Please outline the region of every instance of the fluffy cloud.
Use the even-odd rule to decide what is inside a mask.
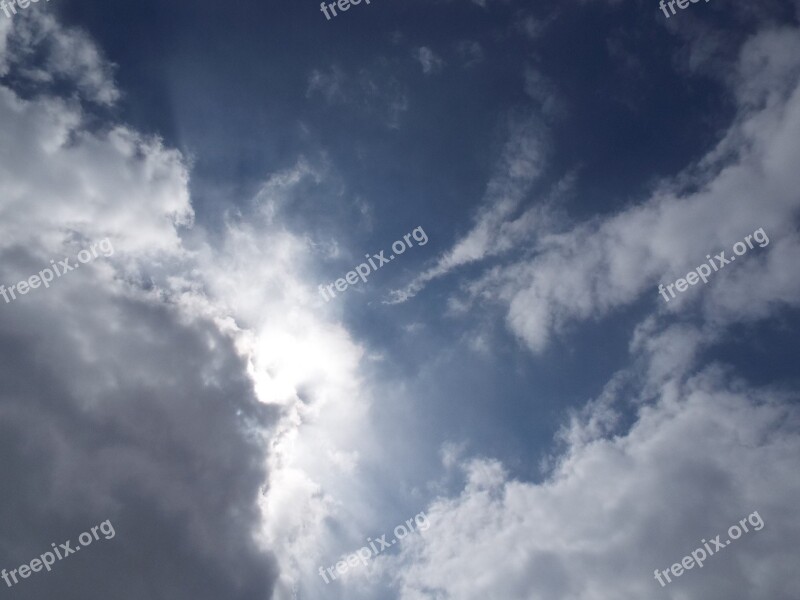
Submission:
[[[355,476],[382,460],[383,453],[369,426],[370,395],[361,373],[364,352],[338,322],[337,307],[324,305],[315,289],[318,247],[304,231],[290,231],[284,211],[302,189],[325,180],[326,167],[302,158],[290,169],[270,175],[252,199],[226,215],[221,231],[208,231],[196,216],[188,192],[189,171],[185,157],[159,140],[102,118],[95,111],[118,98],[110,66],[84,35],[62,28],[43,11],[31,11],[10,25],[3,20],[4,66],[28,93],[0,86],[0,269],[0,283],[10,285],[106,237],[116,251],[8,304],[0,299],[0,347],[5,385],[0,400],[9,485],[20,493],[0,501],[0,515],[8,526],[1,565],[11,569],[40,554],[54,540],[67,540],[106,518],[114,524],[118,535],[86,563],[74,558],[48,577],[25,581],[14,592],[47,598],[66,586],[78,593],[137,598],[168,588],[178,597],[291,597],[290,586],[340,550],[376,516],[370,505],[377,492]],[[380,115],[394,115],[389,96],[363,71],[354,97]],[[329,93],[330,102],[342,101],[337,91]]]
[[[276,216],[291,202],[298,184],[320,182],[325,172],[302,158],[294,168],[269,176],[246,210],[229,214],[219,237],[196,225],[188,191],[188,167],[180,153],[121,124],[88,129],[82,101],[96,102],[96,97],[65,100],[43,88],[26,101],[9,87],[0,88],[0,124],[3,152],[0,216],[0,281],[10,285],[106,236],[116,252],[0,307],[0,346],[5,384],[0,403],[8,480],[19,493],[0,502],[0,516],[8,524],[2,565],[11,569],[41,553],[54,540],[67,540],[106,518],[116,526],[117,536],[85,564],[74,558],[48,577],[26,581],[14,592],[45,598],[67,585],[77,593],[136,598],[169,588],[178,596],[251,598],[265,595],[287,598],[300,573],[314,572],[321,556],[340,550],[332,524],[338,519],[355,529],[369,495],[341,475],[360,469],[360,455],[381,456],[364,422],[370,402],[357,371],[363,353],[306,281],[312,280],[315,246],[302,234],[289,232]],[[92,73],[94,52],[85,52],[86,63],[71,70],[72,81],[101,81],[108,68]],[[51,42],[49,36],[25,39],[31,44]]]
[[[191,229],[195,215],[189,200],[187,165],[180,153],[123,125],[87,126],[86,103],[109,103],[117,96],[109,68],[86,37],[62,28],[43,12],[32,11],[3,26],[3,43],[14,50],[5,55],[7,71],[35,76],[24,100],[12,87],[0,86],[0,199],[0,281],[8,286],[106,237],[116,251],[8,303],[0,302],[0,350],[4,384],[0,404],[7,485],[16,491],[0,500],[0,515],[5,525],[2,566],[12,569],[49,549],[50,542],[71,539],[106,518],[116,527],[116,538],[58,565],[52,573],[21,582],[13,591],[22,598],[54,596],[66,587],[78,594],[138,598],[166,589],[175,597],[262,597],[279,585],[278,562],[269,547],[286,522],[279,503],[294,492],[314,498],[320,484],[303,475],[295,487],[284,485],[296,468],[279,442],[293,435],[286,423],[309,417],[299,414],[308,393],[335,406],[334,380],[347,380],[346,394],[356,402],[347,370],[360,354],[344,333],[309,317],[310,309],[279,324],[298,295],[313,296],[298,285],[298,270],[308,249],[302,239],[277,230],[266,255],[253,253],[283,199],[277,194],[312,170],[285,179],[273,178],[265,188],[260,231],[232,219],[221,247],[212,246],[203,228]],[[280,487],[282,496],[258,502],[258,490],[274,467],[269,486]],[[332,440],[321,468],[344,455]],[[273,302],[267,307],[243,288],[269,294]],[[66,85],[70,100],[54,94],[50,84]],[[339,357],[335,362],[320,352],[313,360],[307,350],[312,347]],[[263,276],[264,289],[251,285],[256,274]],[[280,318],[259,321],[258,310]],[[226,253],[229,248],[242,255],[239,261]],[[51,48],[61,55],[48,59]]]
[[[388,450],[371,416],[372,396],[364,365],[366,352],[339,323],[341,307],[323,304],[314,289],[317,248],[302,232],[292,231],[282,213],[304,187],[326,181],[325,168],[305,159],[267,179],[250,204],[228,215],[220,231],[206,231],[188,199],[189,170],[182,154],[121,124],[87,125],[86,108],[111,105],[118,96],[111,67],[83,34],[62,28],[41,13],[32,11],[13,23],[0,20],[3,68],[30,93],[0,86],[0,278],[13,283],[101,238],[109,237],[117,252],[9,304],[0,304],[0,340],[4,387],[0,395],[0,427],[7,460],[7,484],[20,492],[0,501],[6,532],[2,565],[12,568],[108,517],[118,536],[47,575],[14,589],[22,597],[48,597],[67,586],[77,594],[137,598],[165,589],[177,597],[289,598],[291,583],[311,574],[302,589],[320,597],[386,597],[385,589],[368,591],[358,578],[323,590],[315,569],[358,547],[389,504],[370,473],[384,471]],[[606,394],[573,418],[547,479],[538,485],[510,479],[498,461],[467,459],[447,448],[447,467],[462,465],[468,479],[462,493],[436,501],[427,511],[432,527],[409,539],[401,558],[380,557],[373,567],[396,580],[406,598],[532,597],[643,597],[657,588],[651,570],[667,567],[706,537],[758,509],[768,525],[685,578],[689,598],[761,591],[780,600],[794,590],[797,532],[790,500],[797,497],[797,478],[787,476],[797,461],[797,413],[776,390],[752,390],[712,369],[688,378],[700,347],[733,320],[760,318],[796,300],[796,280],[791,271],[797,245],[791,229],[797,122],[796,33],[786,30],[756,36],[743,51],[737,85],[740,117],[703,166],[700,192],[665,184],[644,206],[567,230],[550,206],[571,188],[571,175],[552,187],[550,201],[522,210],[544,168],[548,136],[537,118],[513,119],[509,139],[471,229],[411,288],[488,258],[503,258],[524,245],[525,252],[467,285],[467,299],[484,298],[507,308],[510,326],[536,350],[574,320],[599,316],[634,301],[661,278],[682,275],[710,250],[725,248],[760,225],[771,235],[771,245],[708,285],[700,299],[672,303],[636,328],[631,349],[643,357],[641,397],[623,396],[625,376],[612,381]],[[335,105],[365,106],[390,123],[404,110],[404,90],[397,81],[333,70],[312,73],[308,93]],[[708,321],[703,329],[667,324],[674,309],[695,302]],[[623,407],[625,400],[635,404],[639,420],[626,432]],[[542,78],[527,77],[528,93],[544,102]],[[755,196],[770,204],[767,212],[752,203]]]
[[[793,598],[800,581],[796,569],[799,535],[796,500],[800,485],[794,466],[800,458],[800,412],[777,391],[748,389],[730,381],[729,374],[711,369],[686,381],[674,380],[664,384],[658,401],[641,406],[636,423],[626,432],[598,429],[594,417],[609,410],[607,403],[587,410],[563,433],[569,444],[555,468],[540,485],[510,479],[497,462],[479,459],[461,462],[467,480],[461,495],[436,501],[427,511],[432,526],[422,536],[409,538],[400,557],[386,559],[383,569],[402,572],[398,579],[403,600],[458,598],[547,599],[643,598],[662,593],[653,569],[666,569],[719,532],[724,543],[728,527],[757,510],[766,524],[760,532],[752,531],[707,561],[703,568],[687,571],[668,588],[671,597],[687,599],[768,597],[783,600]]]
[[[514,266],[485,283],[509,303],[508,323],[534,350],[542,350],[551,335],[573,320],[600,316],[636,300],[643,293],[654,292],[656,284],[674,281],[704,261],[707,254],[727,250],[757,229],[763,227],[772,241],[767,248],[750,251],[740,262],[717,274],[701,291],[694,289],[662,309],[676,310],[696,301],[710,321],[764,317],[774,305],[794,305],[800,291],[800,280],[785,275],[800,255],[800,241],[793,226],[800,204],[794,191],[800,183],[789,158],[800,150],[800,89],[797,72],[797,30],[761,33],[748,43],[741,53],[741,86],[736,90],[743,106],[735,125],[703,162],[702,172],[681,183],[698,187],[690,194],[666,185],[645,203],[603,220],[583,224],[565,233],[539,237],[539,253],[532,261]],[[747,73],[755,62],[767,64],[760,77],[748,78]]]
[[[10,21],[5,19],[0,29],[0,48],[5,49],[0,64],[0,74],[11,74],[39,88],[54,89],[54,84],[65,85],[76,90],[83,98],[102,105],[111,105],[121,96],[113,81],[114,66],[104,59],[94,44],[84,32],[73,28],[66,28],[59,24],[52,15],[44,11],[21,11]]]

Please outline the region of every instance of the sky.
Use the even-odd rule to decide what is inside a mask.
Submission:
[[[657,0],[374,0],[323,8],[315,1],[278,2],[5,0],[0,5],[0,446],[4,475],[0,498],[0,588],[4,597],[22,599],[325,600],[796,600],[800,584],[800,374],[797,368],[800,313],[800,1]]]

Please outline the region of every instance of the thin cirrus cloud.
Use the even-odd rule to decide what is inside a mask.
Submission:
[[[331,106],[343,106],[367,115],[383,123],[390,129],[397,129],[401,126],[403,114],[409,110],[409,95],[402,82],[392,75],[385,75],[382,68],[362,67],[356,74],[349,73],[337,65],[332,65],[328,68],[317,68],[312,70],[309,76],[306,97],[310,99],[321,97]],[[381,61],[386,59],[378,59],[378,67]]]
[[[424,75],[429,75],[437,72],[441,70],[445,64],[444,60],[431,49],[425,46],[422,46],[415,51],[415,58],[420,62]]]
[[[532,114],[521,118],[510,118],[509,138],[504,147],[493,176],[486,187],[481,207],[474,219],[475,223],[470,231],[464,236],[431,267],[417,277],[403,289],[391,291],[388,303],[401,303],[416,295],[427,283],[448,273],[457,267],[475,262],[508,248],[500,233],[531,190],[544,169],[547,153],[547,130],[539,118]]]

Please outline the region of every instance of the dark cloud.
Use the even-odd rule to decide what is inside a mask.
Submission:
[[[0,563],[9,570],[42,554],[53,543],[68,540],[109,518],[117,533],[113,539],[96,541],[82,553],[56,563],[52,572],[37,573],[12,588],[16,598],[37,598],[64,595],[83,598],[159,596],[195,598],[267,598],[278,569],[271,554],[257,548],[253,537],[259,518],[255,500],[265,476],[265,449],[254,432],[275,418],[255,399],[240,356],[210,322],[181,323],[176,310],[142,300],[107,296],[96,290],[85,290],[42,311],[43,305],[7,304],[0,313],[0,371],[4,383],[0,396],[0,438],[5,459],[5,488],[15,492],[0,496],[0,518],[5,525]],[[23,331],[8,322],[18,319],[28,324]]]

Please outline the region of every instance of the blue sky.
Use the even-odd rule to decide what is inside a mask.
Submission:
[[[0,15],[0,281],[6,289],[104,239],[115,252],[0,304],[0,441],[8,470],[0,502],[0,569],[17,570],[50,547],[109,519],[117,535],[4,589],[18,598],[66,597],[404,600],[795,599],[798,580],[800,419],[797,369],[799,302],[800,3],[697,1],[667,20],[655,1],[579,0],[536,4],[507,0],[365,1],[327,21],[317,3],[52,1]],[[756,510],[766,525],[663,587],[654,575]],[[327,302],[318,292],[416,229],[404,253]],[[419,514],[427,524],[363,564],[336,570],[336,562]],[[752,235],[738,259],[666,302],[658,291]]]

